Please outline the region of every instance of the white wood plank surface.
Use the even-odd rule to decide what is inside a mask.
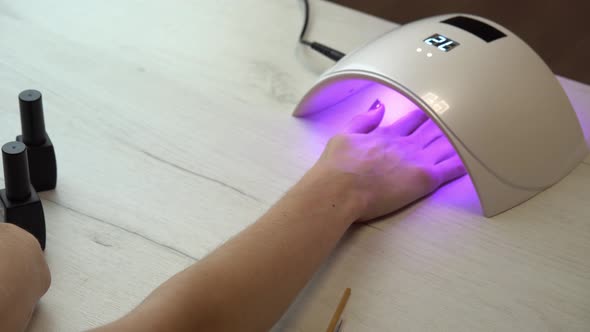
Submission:
[[[47,128],[57,149],[59,172],[58,190],[42,194],[48,229],[47,257],[53,274],[53,286],[41,301],[29,331],[76,331],[106,323],[128,311],[161,282],[201,257],[253,221],[289,188],[317,158],[327,137],[318,124],[289,116],[297,101],[331,63],[296,44],[303,13],[297,1],[227,0],[115,1],[23,0],[0,2],[0,139],[8,142],[20,131],[17,101],[18,91],[33,87],[43,91]],[[345,316],[344,331],[590,331],[590,157],[564,180],[519,207],[491,219],[481,217],[477,199],[468,178],[461,179],[399,213],[372,224],[354,227],[274,330],[279,331],[323,331],[345,287],[353,288]],[[312,1],[311,34],[314,38],[347,52],[397,25],[322,1]],[[560,78],[578,113],[590,143],[590,86]]]

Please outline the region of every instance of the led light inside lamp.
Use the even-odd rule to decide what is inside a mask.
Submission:
[[[421,109],[436,123],[452,145],[467,169],[485,216],[492,216],[518,205],[554,184],[570,172],[588,153],[578,120],[567,97],[553,74],[536,53],[514,34],[495,23],[477,16],[456,14],[433,17],[408,24],[396,29],[346,56],[324,74],[296,107],[294,116],[309,117],[313,121],[335,124],[366,110],[376,98],[386,106],[385,126],[412,110]]]

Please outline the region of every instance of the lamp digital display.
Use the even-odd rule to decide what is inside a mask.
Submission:
[[[437,47],[438,49],[442,51],[447,52],[451,50],[457,46],[461,44],[451,39],[446,37],[439,34],[435,34],[425,39],[424,38],[424,43],[428,44],[429,45]]]

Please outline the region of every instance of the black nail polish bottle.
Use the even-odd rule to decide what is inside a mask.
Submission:
[[[40,92],[36,90],[25,90],[19,94],[19,101],[22,131],[22,135],[17,136],[16,140],[25,144],[27,148],[28,159],[29,163],[30,181],[37,192],[55,189],[57,180],[57,171],[56,158],[54,148],[45,128],[42,100],[42,96]]]
[[[17,142],[9,142],[2,147],[2,156],[4,171],[5,189],[0,190],[0,221],[12,223],[31,233],[39,242],[43,251],[45,248],[46,234],[44,214],[42,204],[30,181],[28,166],[27,148],[23,143]]]

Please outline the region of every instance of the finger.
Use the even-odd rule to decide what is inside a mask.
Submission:
[[[367,112],[356,115],[350,122],[347,127],[346,132],[351,133],[368,133],[372,131],[379,126],[384,116],[385,106],[378,100],[376,100],[371,107]]]
[[[466,170],[464,166],[459,157],[456,155],[439,163],[433,166],[434,171],[439,179],[441,185],[448,182],[460,177],[466,174]]]
[[[407,136],[411,134],[417,128],[428,119],[428,116],[424,114],[424,112],[420,110],[416,110],[409,113],[388,127],[387,131],[395,135],[403,136]]]
[[[440,129],[432,119],[428,119],[413,132],[411,136],[415,137],[418,143],[424,148],[443,135],[442,131]]]
[[[452,145],[445,136],[440,136],[430,143],[427,147],[423,149],[423,152],[427,157],[433,164],[437,164],[456,155],[456,153]]]

